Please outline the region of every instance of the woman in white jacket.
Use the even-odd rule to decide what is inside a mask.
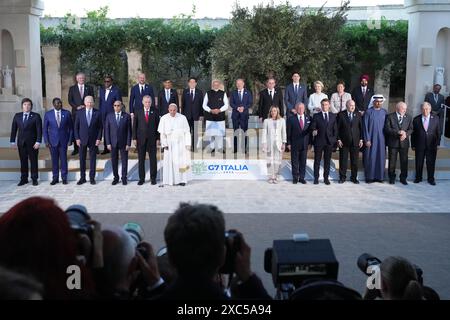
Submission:
[[[320,112],[322,111],[321,106],[321,101],[324,99],[328,99],[328,96],[322,92],[324,88],[323,82],[319,81],[315,81],[314,84],[315,93],[311,94],[309,98],[308,107],[311,117],[316,113]]]
[[[269,183],[278,183],[278,175],[283,153],[285,149],[286,140],[287,140],[285,119],[281,118],[279,108],[273,105],[270,109],[268,118],[264,120],[262,136],[262,142],[263,152],[265,152],[267,156],[267,161],[269,177]]]

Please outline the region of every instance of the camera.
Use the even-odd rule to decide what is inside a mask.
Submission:
[[[239,234],[236,230],[230,230],[225,233],[225,237],[226,253],[225,262],[221,268],[220,271],[221,274],[230,274],[234,273],[235,269],[235,258],[237,253],[241,248],[241,238]]]
[[[64,210],[68,218],[71,229],[78,233],[87,235],[91,237],[94,226],[88,223],[91,218],[87,211],[86,207],[82,205],[73,205]]]
[[[140,245],[144,238],[144,233],[140,225],[136,223],[131,222],[124,224],[123,228],[129,235],[132,240],[133,240],[134,246],[138,252],[142,255],[145,260],[148,260],[149,256],[149,252],[147,251],[145,247]]]

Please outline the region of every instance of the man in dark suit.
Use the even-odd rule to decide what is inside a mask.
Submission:
[[[359,111],[362,116],[367,109],[369,105],[371,98],[372,97],[374,93],[373,88],[368,87],[369,76],[367,75],[362,75],[360,78],[360,86],[355,87],[351,93],[352,97],[352,98],[355,102],[357,111]]]
[[[138,78],[138,83],[132,87],[130,93],[129,106],[129,110],[132,120],[134,117],[134,110],[143,108],[142,100],[145,95],[149,95],[152,99],[153,102],[155,98],[153,87],[150,84],[146,83],[146,75],[143,73],[139,73]]]
[[[128,152],[131,146],[132,134],[132,129],[131,116],[122,110],[122,101],[115,101],[113,106],[114,108],[114,113],[108,114],[105,123],[105,139],[108,149],[111,153],[111,159],[114,178],[112,184],[115,185],[119,183],[118,162],[119,150],[122,164],[122,174],[121,179],[123,185],[127,185],[128,159]]]
[[[21,103],[23,111],[15,114],[12,123],[10,141],[12,147],[18,149],[21,165],[21,178],[18,187],[28,183],[28,160],[30,161],[31,171],[31,178],[34,186],[38,186],[38,153],[40,145],[42,141],[42,121],[39,114],[31,111],[33,104],[29,98],[24,98]]]
[[[86,96],[90,96],[94,97],[94,91],[93,87],[85,84],[85,74],[80,72],[76,74],[76,84],[69,88],[68,99],[70,106],[72,107],[71,114],[73,125],[74,126],[76,118],[77,111],[84,108],[84,99]],[[74,143],[74,152],[73,150],[72,155],[78,154],[78,147],[75,142],[75,138],[73,134],[72,138]]]
[[[290,117],[286,120],[287,124],[287,146],[291,151],[291,159],[293,182],[295,184],[299,183],[306,184],[305,176],[308,147],[310,147],[310,132],[311,118],[305,114],[305,105],[299,101],[296,106],[296,115]]]
[[[401,167],[400,181],[402,184],[407,185],[408,165],[408,159],[409,139],[413,131],[412,117],[406,113],[407,109],[407,105],[403,101],[396,104],[396,112],[391,113],[386,117],[384,129],[386,140],[386,144],[388,148],[388,157],[389,161],[388,168],[389,183],[394,185],[396,176],[395,171],[398,153],[400,156],[400,169]]]
[[[198,138],[199,133],[194,131],[195,123],[200,120],[200,117],[203,117],[203,94],[202,90],[196,88],[197,84],[197,80],[194,76],[188,79],[188,88],[184,89],[181,99],[181,113],[186,116],[190,127],[191,135],[191,145],[192,151],[197,150],[197,146]]]
[[[68,167],[67,154],[68,145],[72,144],[73,130],[73,124],[70,112],[62,108],[62,102],[60,98],[53,98],[53,105],[54,109],[45,113],[44,120],[43,135],[44,133],[44,140],[51,153],[52,163],[52,172],[53,176],[50,184],[53,185],[59,183],[59,169],[61,166],[61,178],[63,184],[67,184]]]
[[[439,117],[440,130],[442,134],[443,129],[444,117],[444,109],[441,105],[445,104],[445,98],[441,93],[440,95],[441,85],[437,84],[436,83],[433,87],[433,92],[430,92],[426,94],[424,101],[430,103],[432,110],[433,115]]]
[[[75,124],[74,133],[76,142],[80,149],[79,157],[80,163],[80,180],[76,183],[79,185],[86,183],[86,162],[87,150],[89,147],[90,165],[90,173],[89,171],[90,182],[92,185],[96,184],[95,178],[96,172],[96,159],[98,146],[100,145],[102,137],[103,125],[101,113],[96,109],[94,109],[94,100],[92,96],[87,96],[84,101],[85,107],[77,112],[77,118]]]
[[[283,96],[281,90],[275,88],[276,84],[276,80],[273,78],[268,78],[266,85],[267,88],[259,92],[259,102],[258,115],[262,123],[267,117],[268,119],[269,111],[271,106],[277,106],[280,111],[280,116],[283,117],[284,115]]]
[[[178,107],[179,105],[179,101],[177,91],[171,87],[173,84],[171,80],[168,79],[163,82],[163,89],[159,92],[158,97],[158,104],[157,104],[159,112],[159,115],[162,116],[168,113],[168,107],[171,103],[175,103]]]
[[[232,109],[232,118],[234,134],[234,153],[237,153],[238,147],[238,136],[242,136],[244,139],[240,138],[241,144],[243,139],[245,141],[244,146],[245,153],[248,153],[248,138],[246,137],[246,133],[248,128],[249,114],[249,108],[252,106],[253,102],[252,94],[248,89],[244,88],[245,84],[243,79],[236,79],[236,90],[231,91],[230,100],[230,105]]]
[[[413,121],[413,132],[411,136],[411,141],[412,149],[415,150],[416,170],[416,175],[414,183],[419,183],[422,181],[423,163],[426,158],[427,175],[429,184],[436,185],[434,177],[436,156],[438,147],[440,143],[441,134],[439,126],[439,119],[431,114],[431,104],[425,101],[421,106],[422,114],[415,117]]]
[[[307,91],[305,86],[300,85],[300,80],[301,78],[299,72],[292,72],[292,78],[293,82],[286,87],[285,94],[286,116],[288,117],[294,114],[295,115],[296,110],[295,106],[300,102],[304,103],[306,105],[308,104],[308,100]]]
[[[316,113],[313,117],[311,128],[313,137],[314,153],[314,184],[318,184],[320,164],[323,155],[324,171],[323,175],[325,184],[330,185],[329,176],[332,152],[335,147],[337,138],[337,127],[336,114],[329,112],[330,104],[329,99],[322,99],[321,104],[322,112]]]
[[[151,184],[156,186],[157,166],[156,154],[157,152],[157,142],[159,139],[158,127],[159,123],[159,115],[157,109],[152,106],[152,101],[150,96],[144,96],[143,101],[144,109],[135,110],[135,117],[133,123],[133,137],[134,143],[137,147],[138,151],[139,175],[139,180],[138,185],[143,185],[145,181],[145,162],[146,154],[149,153],[150,171]]]
[[[101,87],[99,93],[99,108],[102,117],[102,121],[104,124],[107,114],[115,112],[114,111],[113,105],[115,101],[122,101],[122,96],[120,90],[117,86],[113,84],[113,80],[112,76],[108,75],[104,77],[104,87]],[[106,154],[109,153],[106,145],[106,141],[104,141],[104,149],[102,154]]]
[[[346,178],[348,155],[350,152],[350,157],[351,175],[350,179],[353,183],[358,184],[357,176],[358,172],[358,163],[359,149],[363,146],[362,125],[362,118],[360,112],[355,112],[356,106],[354,100],[348,100],[346,104],[346,110],[344,110],[339,113],[337,118],[338,132],[337,140],[339,148],[339,177],[340,175],[339,183],[341,184],[345,182]]]

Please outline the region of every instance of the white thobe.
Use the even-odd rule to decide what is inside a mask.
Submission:
[[[187,183],[188,173],[191,165],[190,152],[187,148],[190,149],[191,141],[190,128],[187,120],[185,116],[179,113],[178,113],[173,117],[168,113],[161,117],[158,128],[162,148],[168,147],[169,148],[164,150],[163,165],[163,185],[176,185],[182,183]]]
[[[225,121],[212,121],[206,120],[206,124],[204,136],[208,138],[209,136],[210,144],[210,149],[214,149],[216,144],[217,149],[223,149],[223,138],[226,134],[226,128]],[[229,106],[229,103],[226,92],[224,95],[223,100],[225,105],[220,108],[220,112],[226,112]],[[208,94],[206,93],[204,97],[203,104],[203,109],[207,112],[211,113],[211,109],[208,106]]]

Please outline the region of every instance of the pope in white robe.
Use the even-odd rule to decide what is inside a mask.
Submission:
[[[186,117],[183,115],[177,112],[177,107],[174,103],[169,106],[169,113],[168,113],[161,117],[158,128],[160,135],[161,146],[164,150],[163,157],[163,185],[186,185],[188,178],[188,172],[191,166],[191,153],[190,155],[191,141],[190,128]]]

